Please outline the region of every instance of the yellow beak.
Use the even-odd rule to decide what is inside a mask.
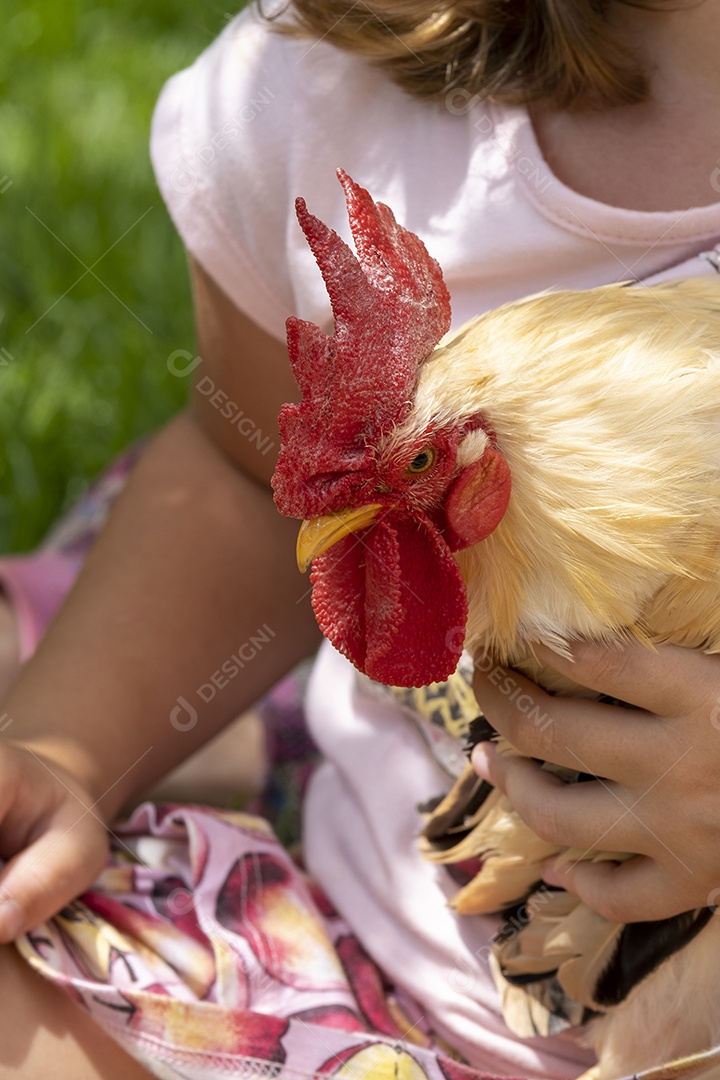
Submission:
[[[299,531],[296,548],[297,563],[301,572],[306,572],[314,559],[343,538],[354,532],[364,529],[372,525],[383,508],[383,504],[369,504],[361,507],[345,509],[329,515],[320,516],[303,522]]]

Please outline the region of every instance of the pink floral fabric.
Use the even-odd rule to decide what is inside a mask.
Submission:
[[[405,1080],[489,1080],[488,1076],[461,1063],[428,1026],[416,1003],[392,986],[318,888],[293,861],[261,817],[200,807],[144,804],[114,832],[112,860],[91,889],[52,919],[21,938],[16,945],[31,965],[57,983],[156,1077],[201,1080],[214,1076],[383,1077]]]

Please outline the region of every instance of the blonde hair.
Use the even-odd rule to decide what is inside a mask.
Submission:
[[[647,94],[647,80],[637,57],[624,45],[605,17],[612,0],[358,0],[292,0],[293,19],[289,24],[283,19],[283,29],[292,33],[316,37],[363,56],[383,67],[395,82],[416,96],[438,98],[454,89],[509,104],[547,103],[562,109],[594,108],[641,101]]]

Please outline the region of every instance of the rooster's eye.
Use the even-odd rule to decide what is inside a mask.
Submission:
[[[418,475],[427,472],[435,462],[436,456],[435,450],[431,447],[426,447],[411,461],[407,468],[407,472],[413,475]]]

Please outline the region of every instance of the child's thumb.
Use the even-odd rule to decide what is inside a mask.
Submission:
[[[103,866],[107,856],[107,846],[102,829],[96,831],[78,826],[64,829],[59,823],[53,825],[34,842],[9,860],[0,876],[0,944],[7,944],[23,933],[52,916],[89,886]]]

